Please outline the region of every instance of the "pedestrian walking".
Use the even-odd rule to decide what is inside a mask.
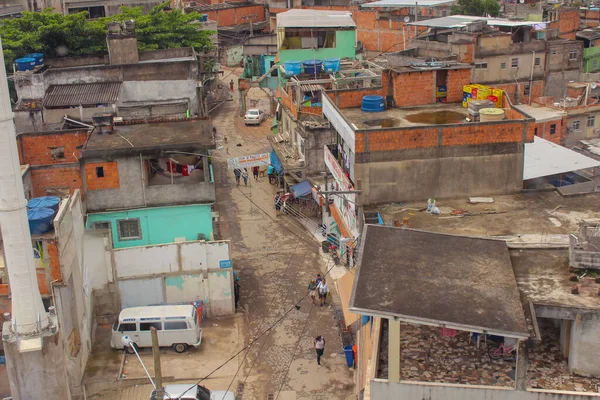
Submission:
[[[244,168],[244,169],[241,174],[242,177],[244,182],[245,186],[247,186],[248,178],[249,177],[248,173],[247,168]]]
[[[281,192],[277,192],[276,196],[275,197],[275,202],[276,216],[278,216],[280,215],[282,199]]]
[[[259,176],[260,169],[259,166],[255,166],[252,168],[252,172],[255,180],[257,181]]]
[[[319,335],[314,340],[314,346],[316,350],[318,367],[321,367],[321,357],[323,357],[325,344],[325,340],[323,336]]]
[[[239,186],[240,183],[241,171],[239,168],[235,168],[234,171],[235,178],[237,186]]]
[[[275,182],[275,171],[273,166],[271,165],[269,165],[267,171],[267,173],[269,177],[269,183],[272,184]]]
[[[308,286],[308,289],[310,296],[312,300],[312,304],[315,305],[316,305],[315,300],[316,296],[316,292],[317,284],[315,281],[315,279],[312,279]]]
[[[233,92],[234,90],[234,83],[233,79],[231,79],[229,84],[230,88],[230,91]]]
[[[316,279],[316,283],[318,286],[323,279],[321,276],[321,274],[317,274]]]
[[[325,278],[323,278],[319,284],[318,283],[317,289],[319,296],[320,304],[321,308],[325,303],[326,305],[326,298],[329,292],[329,288]]]
[[[214,125],[212,126],[213,140],[216,141],[217,134],[217,130],[215,126]]]

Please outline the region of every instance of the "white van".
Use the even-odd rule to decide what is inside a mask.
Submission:
[[[183,353],[191,346],[197,347],[201,344],[202,334],[199,317],[194,306],[190,305],[166,305],[162,306],[148,306],[127,308],[122,310],[117,321],[113,324],[111,340],[111,348],[120,349],[125,348],[121,340],[123,336],[129,336],[137,348],[152,347],[151,333],[150,328],[155,327],[158,332],[159,346],[164,347],[172,346],[177,353]],[[129,353],[134,353],[130,346],[125,350]]]

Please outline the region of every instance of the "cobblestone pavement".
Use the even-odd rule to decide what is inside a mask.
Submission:
[[[530,387],[544,389],[562,390],[582,392],[593,392],[597,393],[600,383],[600,379],[583,377],[574,375],[569,372],[567,361],[561,351],[559,341],[560,329],[554,327],[548,320],[540,320],[539,326],[542,339],[541,345],[529,352],[528,385]]]
[[[256,182],[250,174],[248,185],[236,186],[233,174],[226,167],[225,158],[271,151],[268,142],[270,119],[257,126],[245,126],[239,114],[237,99],[218,108],[213,115],[213,123],[216,127],[219,150],[214,152],[215,175],[218,201],[215,207],[219,214],[219,229],[221,238],[232,240],[234,268],[239,271],[241,291],[240,312],[244,312],[247,320],[246,343],[261,332],[273,327],[255,343],[248,352],[241,353],[237,360],[240,368],[232,381],[232,388],[238,391],[242,399],[352,399],[353,377],[346,364],[332,306],[314,307],[306,293],[306,285],[317,272],[326,270],[328,260],[321,257],[318,243],[299,222],[288,216],[275,217],[274,203],[275,187],[269,184],[267,177],[261,177]],[[316,335],[324,335],[327,341],[325,357],[322,368],[317,367],[312,341]],[[254,88],[248,98],[264,97],[257,104],[266,105],[266,94]],[[295,304],[301,308],[296,311]],[[239,349],[230,349],[234,353]]]

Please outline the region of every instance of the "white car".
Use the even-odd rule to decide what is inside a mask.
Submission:
[[[164,400],[170,399],[193,400],[235,400],[235,396],[234,393],[227,391],[209,391],[206,387],[191,383],[189,384],[173,384],[164,386]],[[155,395],[155,391],[153,391],[149,400],[163,400],[161,399],[156,399]]]
[[[244,117],[244,121],[246,125],[250,125],[252,124],[259,125],[265,118],[265,112],[259,109],[250,109],[248,110],[247,110]]]

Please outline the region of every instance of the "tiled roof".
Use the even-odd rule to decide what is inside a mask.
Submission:
[[[103,83],[76,84],[62,85],[53,85],[49,87],[45,95],[43,103],[43,107],[61,107],[85,105],[112,104],[116,102],[120,92],[121,82],[107,82]]]

